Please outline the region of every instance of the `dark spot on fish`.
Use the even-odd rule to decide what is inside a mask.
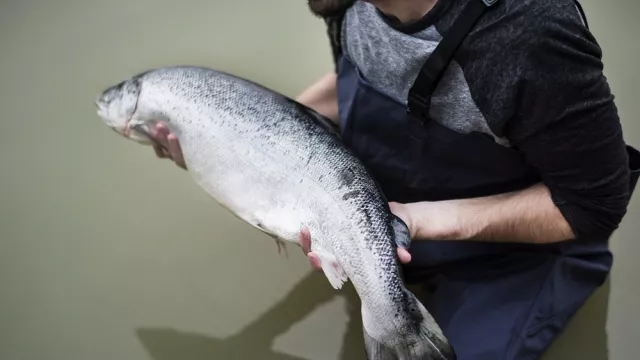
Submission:
[[[344,201],[351,199],[356,198],[359,196],[360,192],[356,190],[352,190],[343,195],[344,196],[342,197]]]
[[[363,213],[365,217],[365,224],[367,228],[371,228],[372,226],[372,216],[369,208],[365,208],[363,212]]]
[[[345,168],[340,174],[340,177],[343,185],[348,186],[350,186],[355,180],[355,174],[353,170],[349,168]]]
[[[314,154],[312,152],[309,156],[305,166],[308,166],[313,158]]]

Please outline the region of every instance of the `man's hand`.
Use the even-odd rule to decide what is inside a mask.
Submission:
[[[446,241],[469,240],[495,242],[548,243],[575,239],[571,228],[551,199],[548,188],[543,184],[538,184],[527,189],[505,194],[477,198],[430,202],[423,202],[403,204],[391,202],[389,205],[392,212],[404,221],[408,228],[412,241],[442,240]],[[300,234],[300,244],[314,269],[320,269],[320,262],[317,256],[310,251],[311,237],[308,228],[303,228]],[[405,264],[410,262],[411,258],[407,250],[398,248],[398,256],[401,263]]]
[[[163,145],[164,147],[154,144],[153,147],[156,154],[159,158],[168,158],[175,162],[180,167],[186,170],[187,169],[180,145],[176,136],[172,134],[166,125],[161,122],[157,122],[155,127],[152,128],[149,135],[156,142]]]
[[[394,202],[389,203],[390,208],[393,213],[404,221],[409,230],[410,238],[414,240],[460,240],[471,236],[475,229],[466,227],[466,222],[461,217],[461,206],[460,202],[450,201],[441,201],[437,202],[423,202],[403,204]]]
[[[300,245],[303,251],[307,256],[312,267],[317,270],[321,270],[320,260],[311,250],[311,237],[309,229],[306,226],[301,229],[299,240]],[[402,219],[407,224],[411,232],[411,220],[406,210],[402,204],[390,203],[391,209],[394,214]],[[397,254],[399,259],[402,264],[408,264],[411,260],[411,256],[407,250],[399,247],[397,249]]]

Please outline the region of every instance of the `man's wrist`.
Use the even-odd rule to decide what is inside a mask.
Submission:
[[[562,214],[554,204],[549,189],[541,183],[523,190],[494,196],[463,201],[465,205],[461,206],[462,216],[470,225],[466,227],[468,239],[474,240],[500,242],[549,243],[567,240],[575,238],[571,228]]]
[[[473,237],[482,232],[485,223],[485,219],[479,219],[476,215],[482,211],[480,205],[475,203],[471,200],[449,200],[445,201],[431,202],[410,203],[392,207],[392,210],[406,222],[413,240],[464,240]]]
[[[486,231],[490,226],[491,219],[486,215],[492,211],[491,208],[498,198],[488,197],[486,198],[458,200],[453,200],[451,206],[454,210],[456,214],[450,234],[449,239],[444,240],[468,240],[479,239]]]
[[[447,226],[440,227],[436,227],[436,231],[432,236],[442,240],[471,240],[480,238],[490,226],[491,219],[486,215],[492,211],[491,208],[498,199],[490,196],[486,198],[472,199],[465,199],[445,201],[439,204],[447,209],[445,213],[449,220],[441,222]]]

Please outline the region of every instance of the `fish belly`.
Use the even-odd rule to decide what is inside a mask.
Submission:
[[[384,343],[390,344],[402,339],[398,329],[406,327],[407,317],[401,294],[404,288],[399,276],[395,256],[395,251],[383,197],[378,193],[363,167],[328,135],[319,130],[306,116],[285,103],[270,101],[271,97],[249,92],[247,97],[224,93],[211,95],[220,103],[205,106],[199,101],[187,101],[180,97],[170,103],[181,104],[173,114],[175,129],[189,170],[196,182],[218,203],[246,222],[280,240],[298,245],[300,230],[304,225],[309,228],[311,235],[311,250],[318,255],[324,273],[333,287],[339,289],[348,279],[352,282],[362,303],[365,330],[378,339],[390,339]],[[150,108],[161,107],[165,100],[159,93]],[[205,100],[209,96],[196,96]],[[249,97],[253,102],[245,103]]]
[[[315,148],[278,149],[261,147],[254,141],[246,141],[234,136],[232,131],[216,129],[198,131],[199,137],[186,142],[183,151],[189,170],[198,184],[221,205],[243,220],[276,238],[289,243],[299,244],[300,229],[304,226],[309,229],[311,236],[311,250],[320,258],[323,271],[333,288],[340,289],[349,278],[365,303],[378,303],[383,300],[377,295],[387,293],[380,281],[378,262],[366,242],[380,240],[367,237],[353,219],[360,217],[358,206],[343,199],[344,195],[358,188],[358,183],[354,181],[352,188],[346,188],[337,180],[336,167],[349,165],[331,164],[321,158],[309,163],[306,167],[297,168],[307,152],[323,152],[321,143]],[[287,147],[286,140],[280,146]],[[189,137],[188,131],[181,136]]]
[[[221,142],[213,140],[214,136],[194,142],[186,142],[183,151],[187,165],[195,180],[205,191],[221,205],[246,222],[281,240],[298,244],[301,226],[308,227],[313,237],[313,244],[329,251],[340,238],[348,238],[351,232],[347,221],[348,217],[329,191],[321,186],[314,175],[322,172],[305,169],[294,171],[289,160],[285,158],[275,158],[267,149],[257,147],[246,141],[229,141]],[[213,132],[204,131],[205,135]]]

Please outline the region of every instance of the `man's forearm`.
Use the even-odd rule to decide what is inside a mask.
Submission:
[[[500,195],[478,198],[448,201],[439,203],[441,209],[446,209],[443,214],[454,220],[441,222],[448,225],[439,228],[437,222],[439,217],[432,211],[420,212],[420,205],[416,203],[411,215],[416,239],[473,240],[495,242],[510,242],[549,243],[573,239],[574,235],[568,223],[553,202],[546,186],[539,184],[525,190]]]
[[[326,74],[316,82],[307,88],[300,94],[296,98],[297,101],[313,109],[333,122],[338,126],[337,82],[337,75],[332,72]]]

